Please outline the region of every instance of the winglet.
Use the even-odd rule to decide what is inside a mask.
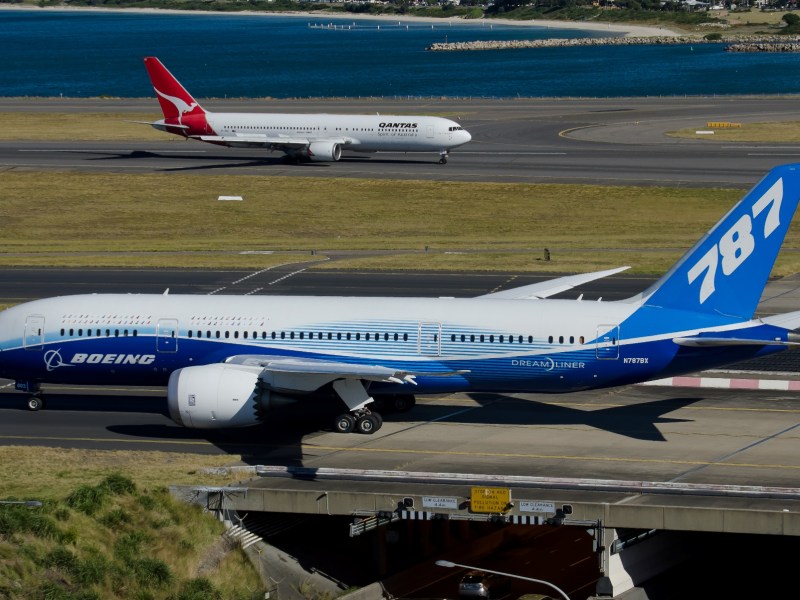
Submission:
[[[800,200],[800,163],[775,167],[657,282],[636,299],[646,305],[742,319],[752,318]]]

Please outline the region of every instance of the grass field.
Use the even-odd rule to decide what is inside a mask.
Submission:
[[[223,485],[231,479],[197,473],[201,467],[229,464],[234,457],[136,451],[124,452],[7,446],[0,448],[0,479],[3,483],[3,499],[34,499],[43,503],[38,509],[0,504],[0,597],[15,600],[46,598],[57,600],[144,599],[248,600],[263,597],[263,584],[244,554],[222,538],[223,525],[199,506],[188,506],[170,496],[164,482],[212,485]]]
[[[637,273],[662,273],[742,196],[740,190],[617,187],[582,185],[548,185],[264,177],[258,176],[205,176],[177,174],[137,175],[15,171],[4,173],[0,197],[0,265],[13,266],[204,267],[258,269],[280,264],[317,260],[322,268],[435,269],[572,272],[628,265]],[[790,250],[800,248],[798,232],[792,228],[775,274],[799,272],[800,260]],[[325,261],[327,251],[357,251],[354,257],[344,261]],[[242,195],[243,202],[219,202],[218,195]],[[544,247],[551,251],[551,261],[542,261]]]
[[[795,143],[800,142],[800,121],[787,122],[741,123],[731,123],[735,126],[709,127],[707,122],[699,122],[696,126],[667,133],[667,136],[690,139],[702,139],[708,141],[728,142]],[[703,133],[698,135],[697,131],[714,131],[711,135]]]

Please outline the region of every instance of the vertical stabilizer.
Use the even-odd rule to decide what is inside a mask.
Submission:
[[[657,282],[642,294],[641,299],[646,305],[745,319],[752,318],[800,200],[800,163],[775,167]]]
[[[170,119],[177,120],[179,124],[185,116],[205,114],[206,112],[200,105],[156,57],[145,57],[144,62],[165,118],[169,123]]]

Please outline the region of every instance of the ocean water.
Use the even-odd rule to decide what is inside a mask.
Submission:
[[[530,49],[469,52],[431,52],[424,49],[432,42],[608,36],[606,32],[497,25],[479,22],[437,23],[308,17],[187,14],[183,15],[118,12],[0,10],[0,47],[4,48],[0,76],[0,96],[147,97],[153,93],[142,62],[143,56],[157,55],[188,89],[197,97],[489,97],[589,97],[755,94],[800,94],[800,53],[726,53],[720,44]]]

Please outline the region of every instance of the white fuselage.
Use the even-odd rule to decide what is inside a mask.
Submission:
[[[225,137],[232,136],[251,136],[284,137],[288,140],[299,138],[322,141],[344,139],[343,148],[359,152],[378,152],[382,151],[401,152],[439,152],[455,148],[470,141],[471,135],[454,121],[440,117],[426,116],[309,114],[259,113],[207,113],[206,117],[209,125],[217,135]]]

